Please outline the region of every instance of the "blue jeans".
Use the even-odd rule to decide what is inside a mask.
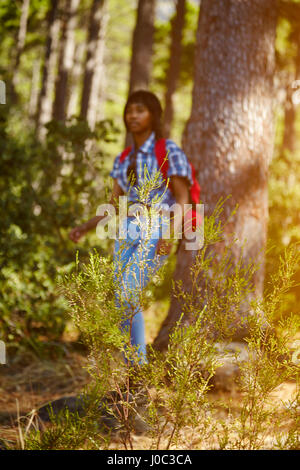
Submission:
[[[139,300],[143,294],[142,290],[145,288],[149,281],[162,265],[167,257],[167,255],[156,255],[155,252],[158,241],[166,222],[159,214],[149,230],[147,235],[145,227],[141,228],[137,225],[137,220],[134,216],[130,216],[123,220],[123,227],[125,239],[116,239],[115,244],[114,256],[115,278],[117,283],[116,302],[118,307],[122,306],[124,317],[121,327],[123,331],[129,331],[131,326],[131,331],[130,335],[131,345],[136,347],[138,359],[138,363],[147,363],[146,350],[144,320],[141,305]],[[146,218],[141,218],[143,224]],[[129,361],[134,365],[134,361]]]

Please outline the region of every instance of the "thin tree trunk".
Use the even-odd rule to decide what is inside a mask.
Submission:
[[[169,138],[170,134],[174,111],[173,100],[173,96],[176,90],[177,81],[178,81],[180,70],[181,48],[182,34],[184,26],[185,14],[186,0],[177,0],[176,11],[176,15],[173,19],[172,24],[170,56],[170,60],[166,83],[165,106],[163,122],[164,134],[165,138]]]
[[[294,91],[290,83],[286,90],[286,97],[284,109],[284,132],[282,146],[282,151],[287,150],[293,154],[295,147],[295,135],[294,131],[295,115],[295,110],[292,98]]]
[[[105,0],[94,0],[92,6],[90,14],[86,61],[81,102],[81,109],[80,114],[82,118],[87,120],[91,128],[94,128],[96,120],[99,92],[103,75],[104,38],[107,21],[107,14],[104,10],[105,6]]]
[[[261,267],[254,277],[255,295],[262,296],[264,277],[264,251],[267,233],[268,205],[268,192],[267,188],[268,166],[273,150],[273,82],[275,55],[276,10],[273,0],[202,0],[200,9],[195,60],[195,76],[192,111],[184,133],[183,149],[195,165],[201,187],[206,216],[211,215],[219,198],[232,195],[224,207],[224,218],[228,217],[235,205],[240,205],[231,223],[227,225],[224,234],[225,244],[228,248],[231,239],[230,233],[234,232],[239,240],[234,246],[232,253],[236,262],[241,252],[241,244],[247,239],[243,254],[245,261],[254,260],[261,263]],[[184,290],[190,291],[190,268],[194,262],[195,252],[185,250],[183,243],[179,251],[175,273],[175,280],[182,280]],[[166,348],[170,332],[181,312],[181,306],[176,298],[172,298],[171,306],[166,319],[154,343],[155,347],[162,350]],[[224,245],[220,243],[213,247],[214,259],[217,263],[224,249]],[[243,336],[246,332],[240,327],[236,334],[237,338]]]
[[[51,0],[51,5],[48,14],[48,34],[46,42],[45,57],[42,74],[42,82],[41,89],[38,101],[36,124],[39,137],[42,138],[45,133],[44,125],[51,119],[52,113],[53,96],[55,85],[55,80],[56,66],[58,58],[58,54],[59,34],[61,23],[58,13],[59,0]]]
[[[17,98],[15,89],[18,83],[19,75],[19,67],[21,55],[23,51],[26,38],[27,28],[27,24],[29,12],[30,0],[23,0],[21,12],[20,23],[18,35],[15,60],[14,67],[14,72],[12,80],[12,93],[15,101]]]
[[[36,58],[33,64],[32,75],[31,90],[29,103],[28,108],[29,117],[34,118],[37,110],[39,85],[40,76],[41,62],[40,58]]]
[[[78,5],[80,0],[65,0],[62,24],[62,34],[58,70],[58,74],[55,86],[55,98],[53,108],[53,119],[63,121],[65,120],[68,98],[68,76],[73,66],[75,46],[75,39],[74,35],[76,26],[77,19],[76,17]]]
[[[132,47],[132,53],[129,86],[129,94],[134,91],[142,88],[147,89],[149,84],[152,59],[153,38],[154,30],[154,24],[155,2],[154,0],[139,0],[138,5],[137,17],[136,24],[133,36]]]
[[[99,63],[99,68],[96,75],[95,85],[96,83],[95,90],[97,93],[97,98],[93,99],[91,103],[95,103],[95,106],[93,106],[93,112],[89,121],[91,127],[94,128],[94,125],[100,120],[105,119],[105,111],[104,107],[105,103],[105,91],[107,83],[107,78],[105,72],[104,56],[105,54],[105,41],[103,41],[103,50],[102,48],[103,59],[102,64]],[[107,17],[107,23],[108,21],[108,15]]]
[[[105,73],[104,64],[105,40],[105,35],[108,17],[108,15],[104,15],[102,19],[102,24],[100,36],[98,41],[97,50],[97,63],[95,69],[92,86],[90,98],[90,105],[88,111],[88,116],[87,120],[91,129],[94,129],[96,123],[99,116],[104,116],[103,106],[104,102],[103,98],[104,80]]]
[[[67,118],[78,114],[79,98],[80,90],[80,86],[79,86],[82,75],[84,58],[85,46],[84,41],[76,45],[74,66],[73,67],[72,72],[69,78],[69,89],[70,87],[69,99],[67,107]]]
[[[148,89],[149,84],[152,61],[153,40],[154,32],[155,0],[139,0],[138,5],[136,24],[133,35],[132,46],[132,52],[130,70],[129,89],[128,96],[133,92],[139,89]],[[125,139],[125,145],[129,145],[130,139],[128,132]]]

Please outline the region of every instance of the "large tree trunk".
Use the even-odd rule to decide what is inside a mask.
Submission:
[[[230,232],[235,232],[240,243],[235,244],[232,253],[236,261],[240,253],[241,242],[247,239],[243,254],[246,261],[253,260],[261,263],[261,267],[254,276],[255,295],[262,296],[264,277],[264,248],[266,243],[268,211],[268,191],[267,186],[268,166],[273,150],[273,80],[275,56],[276,9],[273,0],[202,0],[200,9],[195,60],[195,78],[192,111],[184,133],[183,149],[195,165],[201,187],[206,216],[211,215],[219,198],[231,195],[224,207],[224,218],[228,217],[235,205],[240,205],[231,223],[226,226],[225,234],[225,245],[229,246]],[[172,298],[169,313],[154,343],[155,347],[162,350],[167,346],[170,331],[181,314],[181,306],[176,298]],[[179,251],[175,273],[175,280],[181,279],[184,287],[188,292],[190,285],[190,270],[196,252],[184,250],[183,243]],[[218,260],[224,248],[221,243],[214,247],[214,259]],[[236,336],[243,334],[241,329]]]
[[[62,23],[62,32],[58,70],[58,74],[55,86],[55,98],[53,108],[53,119],[64,121],[65,119],[68,100],[68,76],[73,66],[75,46],[75,37],[74,37],[77,19],[76,17],[78,5],[80,0],[65,0]]]
[[[183,27],[184,29],[185,12],[186,0],[177,0],[176,10],[176,14],[173,19],[172,24],[170,55],[170,61],[167,73],[164,114],[163,123],[164,134],[165,138],[169,138],[170,134],[174,111],[173,100],[173,96],[176,90],[176,87],[180,71],[181,46]]]
[[[58,10],[59,0],[51,0],[51,5],[48,14],[48,35],[46,41],[45,56],[42,74],[42,84],[37,107],[36,124],[39,137],[42,138],[45,133],[44,125],[51,119],[52,113],[53,94],[54,92],[56,67],[58,56],[59,33],[61,25]]]
[[[80,114],[82,118],[87,119],[91,127],[93,127],[95,123],[95,107],[97,107],[97,101],[103,69],[104,36],[104,32],[106,21],[106,15],[104,15],[104,10],[105,0],[93,0],[93,1],[90,13],[87,44],[87,52],[85,64],[85,68],[81,101],[81,109]]]
[[[129,89],[128,96],[133,92],[139,89],[148,89],[149,84],[152,61],[153,40],[154,32],[155,0],[139,0],[138,5],[136,24],[133,35],[132,46],[132,52],[130,70]],[[125,143],[126,147],[130,142],[130,137],[127,132]]]

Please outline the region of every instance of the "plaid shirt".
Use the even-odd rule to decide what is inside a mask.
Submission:
[[[155,133],[153,132],[138,150],[136,160],[137,186],[142,185],[147,177],[145,170],[145,166],[150,176],[154,175],[159,169],[155,153]],[[167,177],[175,175],[187,178],[191,186],[193,183],[191,169],[189,163],[185,154],[172,140],[166,139],[166,150],[168,153],[168,168]],[[117,179],[119,185],[127,196],[130,203],[139,202],[138,195],[135,187],[130,186],[127,176],[127,171],[130,161],[130,156],[135,150],[134,145],[129,155],[120,164],[121,151],[115,159],[112,171],[110,172],[110,176]],[[176,202],[174,197],[169,188],[165,191],[165,186],[163,183],[159,188],[155,188],[150,192],[149,199],[146,203],[150,205],[151,201],[154,197],[159,197],[159,206],[162,207],[170,206]]]

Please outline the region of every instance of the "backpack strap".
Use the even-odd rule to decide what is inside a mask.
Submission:
[[[200,201],[200,196],[201,188],[196,178],[196,172],[194,167],[192,163],[190,161],[190,168],[191,166],[193,184],[190,188],[190,194],[192,202],[193,203],[199,203]]]
[[[167,174],[169,165],[166,147],[166,139],[163,138],[156,141],[155,146],[155,153],[158,165],[161,172],[164,180],[167,181],[168,179]],[[189,190],[190,195],[192,204],[197,204],[200,200],[200,194],[201,188],[196,178],[196,173],[193,164],[189,162],[191,168],[192,176],[193,183]],[[195,230],[197,225],[196,220],[199,220],[200,224],[203,222],[196,217],[196,211],[194,207],[190,211],[189,219],[190,219],[187,223],[187,225],[190,229]],[[121,153],[120,158],[120,163],[122,163],[129,154],[131,152],[132,146],[129,146]],[[179,244],[177,250],[177,252],[179,248]]]
[[[130,152],[132,147],[130,146],[126,148],[125,149],[120,156],[120,163],[122,163],[128,155]]]
[[[158,165],[164,179],[167,180],[168,163],[168,159],[166,157],[166,139],[159,139],[155,144],[155,153],[157,160]],[[120,163],[122,163],[129,154],[132,148],[133,147],[129,146],[128,147],[124,149],[120,156]]]

